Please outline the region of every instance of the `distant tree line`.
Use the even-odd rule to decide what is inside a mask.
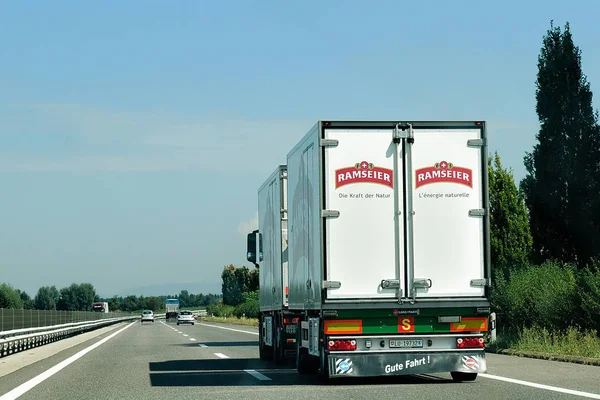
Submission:
[[[38,292],[33,299],[25,292],[15,288],[7,283],[0,283],[0,308],[15,309],[57,310],[74,311],[91,311],[92,303],[102,301],[109,302],[109,311],[124,311],[129,312],[150,309],[154,311],[165,310],[165,298],[179,298],[181,308],[198,307],[205,307],[216,304],[222,296],[218,294],[190,294],[187,290],[183,290],[177,295],[151,296],[145,297],[132,295],[124,297],[113,296],[112,298],[102,298],[98,296],[93,285],[89,283],[72,284],[59,290],[54,286],[46,286],[39,288]]]
[[[178,298],[180,303],[180,308],[205,308],[211,305],[217,304],[217,302],[222,296],[219,294],[190,294],[187,290],[183,290],[177,295],[149,296],[148,297],[131,295],[126,297],[120,297],[114,296],[108,299],[103,299],[100,301],[105,301],[109,303],[109,310],[134,311],[145,309],[149,309],[155,311],[160,311],[165,309],[165,300],[168,298]]]

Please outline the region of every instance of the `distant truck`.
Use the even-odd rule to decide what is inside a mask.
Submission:
[[[248,235],[247,259],[260,268],[259,358],[278,361],[293,356],[298,373],[320,373],[330,378],[343,378],[449,372],[455,381],[471,381],[486,371],[485,336],[490,330],[490,251],[486,122],[319,121],[287,154],[287,165],[279,166],[258,190],[259,229]]]
[[[92,310],[93,312],[97,312],[108,313],[109,311],[109,307],[107,302],[94,302],[92,305]]]
[[[179,311],[179,300],[177,299],[166,299],[165,303],[165,307],[166,319],[175,318],[176,318]]]

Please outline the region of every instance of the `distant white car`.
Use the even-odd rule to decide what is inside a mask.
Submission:
[[[177,318],[177,325],[190,323],[188,324],[194,325],[195,321],[195,318],[192,312],[193,311],[183,310],[178,313]]]
[[[154,322],[154,315],[152,310],[144,310],[141,315],[141,323],[145,322],[143,321]]]

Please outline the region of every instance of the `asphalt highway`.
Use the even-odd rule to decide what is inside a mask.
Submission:
[[[298,375],[293,365],[276,366],[258,358],[258,332],[254,327],[213,323],[197,323],[193,326],[157,320],[153,323],[124,323],[5,357],[0,359],[0,400],[17,399],[132,399],[258,399],[262,400],[323,399],[394,399],[468,400],[477,399],[600,399],[600,367],[492,354],[487,355],[488,373],[479,375],[475,382],[454,383],[449,374],[437,374],[327,381],[316,376]]]

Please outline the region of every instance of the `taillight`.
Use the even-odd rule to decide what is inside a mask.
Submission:
[[[297,324],[299,320],[299,318],[297,317],[293,318],[283,318],[283,323],[286,325],[293,324]]]
[[[484,338],[482,337],[476,338],[478,337],[468,337],[464,338],[457,338],[456,341],[456,347],[459,348],[483,348],[485,344],[484,343]]]
[[[337,340],[329,340],[328,343],[328,350],[333,351],[349,351],[356,350],[357,346],[356,340],[352,339],[341,339]]]

